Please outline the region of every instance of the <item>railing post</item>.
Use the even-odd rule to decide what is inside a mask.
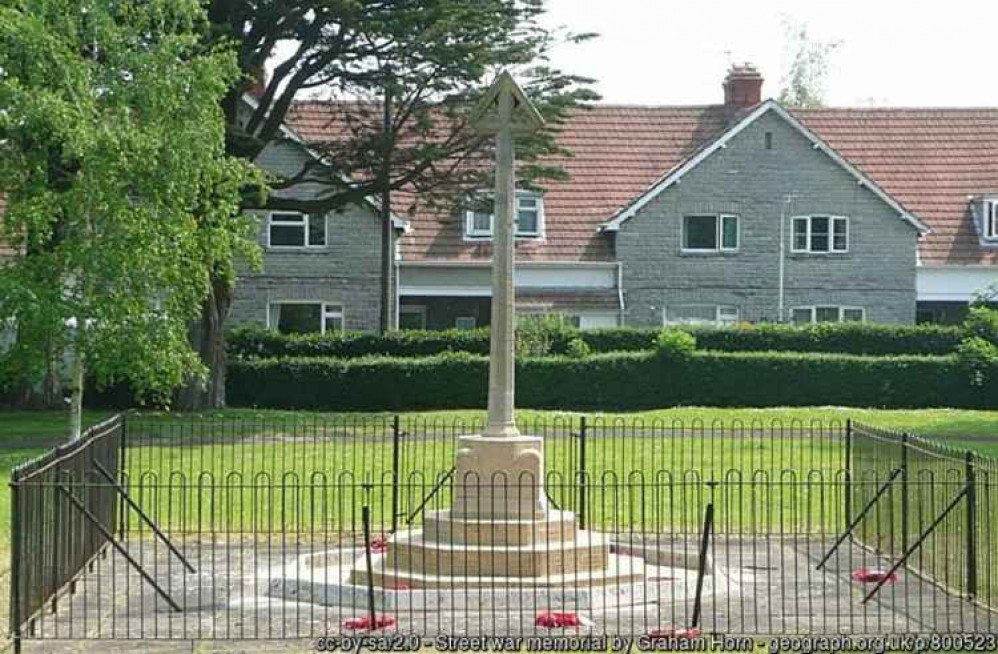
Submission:
[[[11,521],[10,598],[10,627],[15,654],[20,654],[22,642],[21,625],[21,595],[20,591],[21,579],[21,529],[22,509],[20,501],[20,487],[19,476],[17,472],[12,472],[10,484]]]
[[[578,485],[579,499],[578,503],[579,511],[579,527],[582,531],[586,529],[587,497],[587,458],[586,454],[587,434],[587,418],[583,415],[581,418],[579,436],[579,456]]]
[[[972,599],[977,596],[977,562],[976,539],[976,499],[974,457],[973,452],[968,450],[966,454],[966,504],[967,508],[966,519],[966,559],[967,591],[968,599]]]
[[[391,507],[391,533],[395,534],[398,524],[400,492],[400,478],[401,442],[400,417],[397,413],[393,418],[392,427],[392,484]]]
[[[127,445],[126,441],[128,428],[128,412],[125,412],[122,416],[120,428],[121,430],[119,442],[119,457],[117,473],[119,481],[120,479],[123,487],[128,486],[125,482],[128,478],[126,466],[126,453]],[[119,531],[119,540],[125,541],[127,532],[127,512],[124,505],[124,497],[119,498],[119,523],[118,527]]]
[[[900,527],[901,531],[901,552],[907,551],[909,542],[909,524],[910,498],[908,480],[908,459],[909,451],[908,442],[909,436],[906,431],[901,434],[900,448],[901,446],[899,470],[901,470],[900,475],[901,505]]]
[[[852,442],[853,428],[851,419],[847,419],[845,433],[845,461],[844,466],[845,470],[844,514],[846,530],[852,523],[852,494],[851,481],[852,473],[851,469],[852,461]]]

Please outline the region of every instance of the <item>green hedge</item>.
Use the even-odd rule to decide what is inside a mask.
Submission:
[[[825,324],[802,327],[768,324],[725,328],[687,327],[681,328],[695,336],[700,350],[737,352],[758,351],[819,352],[864,355],[945,355],[953,353],[965,332],[959,327],[928,325],[915,327],[856,323],[852,324]],[[348,332],[323,335],[284,335],[257,327],[243,327],[232,331],[228,337],[229,351],[233,358],[262,357],[328,357],[347,358],[377,355],[400,357],[424,357],[448,352],[489,353],[489,329],[393,332],[384,336],[355,332]],[[615,328],[586,331],[563,328],[548,333],[549,355],[567,354],[570,341],[578,337],[595,353],[652,350],[661,330],[650,328]]]
[[[956,407],[969,408],[995,408],[998,403],[998,367],[980,387],[971,386],[967,372],[954,357],[859,357],[851,355],[699,352],[686,359],[668,360],[644,352],[603,354],[584,359],[549,357],[520,360],[517,365],[517,405],[526,408],[633,410],[683,405],[752,407],[830,405],[894,408]],[[230,405],[278,408],[345,410],[397,410],[484,407],[486,402],[487,358],[463,353],[423,358],[396,359],[381,357],[342,359],[297,358],[237,361],[230,363],[227,392]]]

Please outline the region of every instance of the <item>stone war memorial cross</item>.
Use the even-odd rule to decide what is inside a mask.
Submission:
[[[491,346],[487,424],[482,433],[460,436],[456,455],[453,503],[450,509],[425,511],[421,528],[394,533],[387,551],[376,555],[372,563],[373,579],[369,579],[365,564],[354,565],[349,577],[350,584],[421,589],[433,592],[478,589],[473,598],[465,594],[432,596],[438,607],[481,607],[512,601],[507,593],[511,587],[530,592],[567,586],[574,590],[559,601],[588,607],[593,600],[589,589],[639,580],[644,570],[642,559],[611,554],[608,535],[578,531],[573,512],[549,508],[544,488],[543,442],[540,437],[520,434],[515,423],[514,393],[515,337],[514,250],[515,178],[514,137],[540,129],[545,122],[509,73],[501,73],[474,112],[474,128],[496,135],[495,225],[493,247]],[[351,597],[345,590],[342,600]]]
[[[475,111],[472,119],[475,130],[496,134],[496,154],[492,275],[491,325],[487,423],[483,434],[461,437],[458,446],[455,506],[452,512],[455,517],[534,518],[544,515],[547,507],[542,487],[543,463],[543,443],[540,437],[521,435],[515,424],[515,315],[514,248],[516,200],[515,179],[515,136],[530,133],[544,126],[544,120],[508,72],[503,72],[496,79]]]

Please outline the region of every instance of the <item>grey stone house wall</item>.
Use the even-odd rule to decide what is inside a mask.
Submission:
[[[259,218],[259,242],[263,252],[263,269],[256,273],[242,268],[237,282],[230,320],[232,325],[249,322],[266,323],[269,303],[292,300],[322,302],[343,305],[345,329],[374,331],[379,328],[380,302],[380,271],[381,241],[379,220],[372,207],[364,206],[351,206],[340,212],[326,214],[326,246],[319,248],[297,249],[271,249],[267,247],[267,212],[254,212]],[[289,175],[297,173],[310,155],[294,142],[269,145],[255,162],[264,170]],[[310,198],[320,191],[320,186],[313,184],[301,184],[290,190],[278,193],[286,197]]]
[[[863,307],[870,322],[912,324],[915,319],[917,230],[891,208],[780,117],[770,111],[706,159],[621,225],[615,240],[616,256],[622,263],[627,325],[662,325],[664,306],[684,304],[720,304],[738,306],[741,320],[774,321],[778,319],[780,216],[785,211],[785,308],[788,319],[793,306],[844,305]],[[737,253],[690,254],[680,252],[683,215],[732,213],[739,216],[740,241]],[[830,215],[849,216],[849,252],[840,254],[791,254],[792,215]],[[772,149],[766,149],[766,132],[771,133]],[[795,194],[791,206],[785,207],[786,195]]]

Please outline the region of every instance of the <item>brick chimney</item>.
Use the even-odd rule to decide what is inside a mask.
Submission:
[[[728,71],[723,84],[725,109],[729,117],[733,117],[745,109],[759,104],[762,100],[762,92],[763,78],[760,72],[749,62],[741,65],[733,64]]]

